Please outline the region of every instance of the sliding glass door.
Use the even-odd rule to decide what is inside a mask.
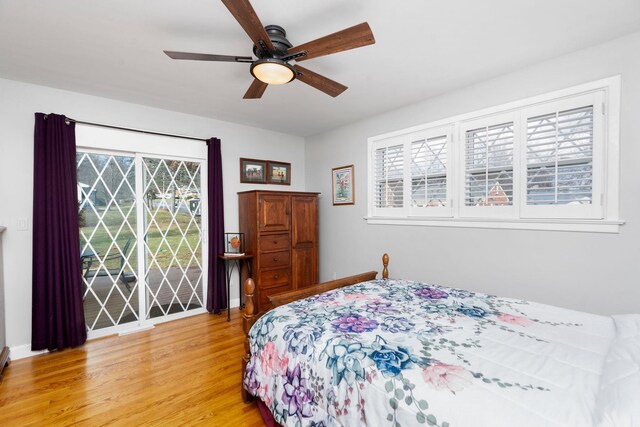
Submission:
[[[146,280],[146,318],[154,318],[198,308],[204,307],[202,258],[201,193],[201,166],[199,162],[144,157],[143,164],[144,207],[143,211],[145,240],[143,246],[145,261],[144,276]]]
[[[150,323],[204,307],[204,292],[201,190],[202,162],[198,160],[161,158],[139,154],[118,154],[103,152],[79,151],[77,157],[78,194],[82,272],[85,289],[84,294],[85,320],[89,331],[106,331],[130,328],[136,324]]]

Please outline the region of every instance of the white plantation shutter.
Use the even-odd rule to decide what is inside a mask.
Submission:
[[[492,124],[477,128],[466,130],[465,135],[465,154],[464,163],[465,177],[464,192],[464,206],[511,206],[513,202],[513,166],[514,144],[514,125],[513,121],[503,123]]]
[[[430,129],[410,135],[408,149],[410,153],[409,159],[410,187],[410,214],[418,216],[451,216],[450,189],[450,181],[448,165],[449,145],[451,138],[451,126]]]
[[[526,165],[526,181],[523,189],[526,193],[523,211],[525,216],[566,217],[600,217],[601,213],[599,197],[595,191],[599,186],[594,175],[594,159],[598,158],[601,143],[599,133],[602,111],[596,94],[590,94],[571,99],[557,102],[530,109],[524,112],[526,119],[526,153],[524,161]]]
[[[544,115],[527,119],[527,205],[548,205],[573,203],[590,204],[593,198],[592,189],[593,125],[593,106],[589,105],[581,108]]]
[[[446,166],[447,158],[447,136],[441,136],[412,142],[411,149],[412,206],[417,207],[432,207],[445,206],[448,204],[447,197],[447,170]]]
[[[399,144],[382,147],[375,149],[373,173],[374,189],[374,208],[403,208],[404,204],[404,144]]]

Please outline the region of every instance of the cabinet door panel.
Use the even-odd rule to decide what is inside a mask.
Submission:
[[[316,246],[318,237],[318,214],[317,197],[301,196],[293,196],[291,204],[292,206],[292,246],[295,248],[303,246]]]
[[[290,218],[290,197],[286,195],[275,195],[261,194],[259,197],[259,203],[258,220],[259,232],[272,231],[285,231],[289,230]]]
[[[292,268],[293,288],[296,289],[304,288],[318,283],[317,252],[317,248],[315,246],[298,249],[294,249],[292,253]]]

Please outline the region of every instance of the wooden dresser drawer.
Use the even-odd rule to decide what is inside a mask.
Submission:
[[[290,246],[290,238],[288,233],[284,234],[264,235],[260,237],[260,251],[274,251],[288,249]]]
[[[259,264],[261,268],[269,268],[286,267],[290,265],[290,251],[286,250],[286,251],[267,253],[262,253],[259,255],[260,259],[260,264]]]
[[[264,288],[269,288],[290,282],[290,268],[285,268],[281,269],[262,271],[260,274],[260,286]]]
[[[291,290],[291,283],[285,283],[287,284],[280,285],[276,287],[265,289],[260,290],[259,295],[260,295],[259,300],[260,310],[267,310],[271,308],[271,304],[269,303],[268,296],[274,294]]]

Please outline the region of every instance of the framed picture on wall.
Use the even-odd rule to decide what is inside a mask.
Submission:
[[[261,160],[252,159],[244,158],[240,158],[240,183],[266,183],[267,167],[267,161]]]
[[[268,175],[267,180],[269,184],[291,185],[291,164],[282,162],[268,161]]]
[[[354,165],[332,168],[332,183],[333,205],[351,205],[355,204],[354,183]]]

